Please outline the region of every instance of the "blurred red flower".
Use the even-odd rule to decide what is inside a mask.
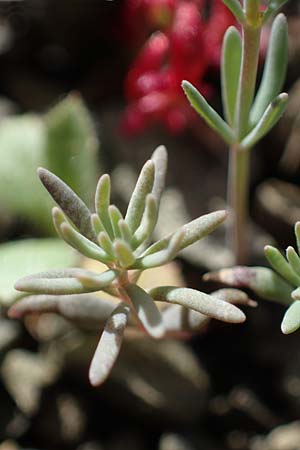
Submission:
[[[235,23],[232,15],[220,0],[211,0],[209,9],[205,0],[127,0],[124,9],[124,22],[127,37],[133,42],[148,39],[144,45],[130,68],[125,81],[125,95],[128,105],[124,113],[122,124],[122,130],[127,134],[137,134],[156,123],[163,123],[169,131],[175,134],[184,130],[196,117],[186,100],[181,88],[181,81],[186,78],[197,87],[203,95],[208,95],[212,88],[203,80],[209,69],[218,67],[219,63],[223,36],[228,26]]]

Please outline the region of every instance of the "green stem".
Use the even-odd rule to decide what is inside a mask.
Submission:
[[[241,70],[238,89],[235,122],[234,126],[237,139],[237,143],[230,147],[229,165],[228,188],[227,194],[228,198],[228,205],[231,211],[232,216],[227,233],[227,238],[234,254],[235,264],[243,264],[247,263],[248,246],[247,241],[248,233],[246,229],[247,225],[248,207],[249,179],[249,149],[245,150],[240,148],[239,144],[249,131],[250,112],[254,97],[256,83],[258,64],[261,27],[259,16],[259,12],[260,0],[244,0],[244,6],[247,23],[243,27],[243,37]]]
[[[245,150],[240,148],[238,143],[230,147],[229,158],[229,169],[227,197],[229,209],[231,214],[231,218],[228,223],[227,234],[228,245],[233,251],[235,259],[235,264],[242,265],[247,262],[248,244],[248,232],[247,228],[248,214],[249,175],[249,165],[250,153],[249,149]]]
[[[259,19],[260,15],[259,13],[260,5],[260,0],[244,0],[244,7],[246,15],[247,20],[249,24],[253,24],[254,25],[258,24]]]
[[[249,119],[250,111],[253,101],[255,90],[258,66],[259,50],[261,28],[253,28],[246,25],[243,29],[243,31],[242,65],[238,91],[236,112],[235,127],[239,141],[247,134],[249,126]]]

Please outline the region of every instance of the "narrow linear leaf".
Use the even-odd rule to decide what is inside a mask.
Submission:
[[[93,213],[91,216],[91,224],[93,229],[96,236],[98,236],[100,232],[104,231],[106,232],[104,227],[98,215],[99,214]]]
[[[152,153],[151,159],[154,163],[155,167],[155,172],[154,181],[153,185],[152,192],[156,200],[158,207],[160,202],[160,201],[163,190],[165,186],[165,181],[167,169],[168,161],[168,155],[165,146],[161,145]]]
[[[300,221],[296,222],[294,229],[296,238],[297,248],[300,255],[300,222],[298,222]]]
[[[275,13],[286,3],[287,3],[288,0],[270,0],[267,8],[264,13],[264,18],[263,16],[264,22],[264,23]]]
[[[60,226],[64,223],[68,223],[66,217],[60,208],[56,207],[55,206],[52,210],[52,217],[54,226],[57,233],[60,237],[62,237],[60,229]]]
[[[124,268],[131,267],[135,262],[135,257],[131,249],[128,244],[124,241],[120,239],[116,239],[114,242],[114,250],[115,254],[119,261],[120,265]]]
[[[144,256],[136,260],[136,263],[131,267],[134,269],[140,269],[138,268],[146,269],[155,267],[163,265],[169,262],[174,259],[181,248],[183,237],[184,239],[184,234],[182,230],[177,230],[171,238],[168,244],[168,247],[163,250],[161,250],[146,256]]]
[[[257,124],[250,132],[242,141],[240,145],[244,149],[253,147],[264,136],[275,126],[284,112],[287,106],[288,100],[288,94],[282,93],[274,99],[270,105],[269,105],[261,118]]]
[[[284,334],[288,334],[292,333],[297,330],[300,326],[300,301],[296,300],[296,301],[292,303],[285,313],[284,317],[281,324],[281,329]]]
[[[288,37],[287,20],[283,14],[279,14],[275,19],[272,26],[267,55],[262,78],[259,89],[257,94],[250,114],[251,122],[254,126],[260,120],[267,107],[280,92],[282,88],[285,79],[288,59]]]
[[[100,339],[91,363],[89,371],[89,377],[90,383],[94,386],[98,386],[104,382],[110,373],[119,353],[121,346],[125,329],[127,324],[130,307],[121,302],[113,312],[107,322]]]
[[[115,280],[118,275],[118,271],[114,270],[108,270],[98,275],[98,274],[95,273],[87,271],[83,271],[78,274],[76,278],[80,281],[80,283],[88,289],[98,290],[102,290],[102,289],[107,287],[108,286]]]
[[[211,128],[219,134],[228,145],[230,145],[234,143],[236,139],[233,131],[230,127],[220,116],[208,103],[205,99],[200,93],[192,84],[187,81],[182,81],[182,87],[191,105],[196,111],[205,121]]]
[[[16,283],[15,288],[20,291],[39,294],[65,295],[86,293],[87,289],[78,279],[74,278],[30,278],[26,280],[20,280]],[[92,289],[88,291],[91,292],[97,289]]]
[[[157,222],[158,216],[158,211],[157,204],[155,198],[153,194],[148,194],[146,199],[145,206],[144,214],[143,214],[141,222],[132,239],[132,246],[135,250],[137,247],[151,236]]]
[[[219,210],[202,216],[184,225],[178,230],[183,232],[183,238],[180,247],[180,251],[192,244],[203,238],[212,232],[220,225],[224,222],[228,215],[227,211],[223,210]],[[158,241],[149,247],[146,251],[143,256],[146,256],[154,253],[167,247],[174,233],[173,233],[168,236]]]
[[[38,168],[38,175],[41,181],[52,197],[82,234],[86,237],[96,243],[96,236],[91,225],[91,213],[86,205],[69,186],[64,183],[60,178],[43,168]]]
[[[266,257],[273,268],[275,270],[284,278],[290,283],[294,286],[300,286],[300,276],[296,275],[288,263],[278,249],[274,247],[267,245],[264,250]]]
[[[119,209],[114,205],[110,205],[108,209],[108,212],[113,231],[113,234],[114,238],[121,238],[122,236],[121,232],[119,228],[119,221],[123,220],[123,217]]]
[[[227,30],[224,36],[223,43],[221,63],[221,75],[222,97],[224,113],[227,121],[232,127],[234,123],[237,96],[240,73],[242,54],[242,43],[239,31],[234,26],[230,26]],[[237,1],[239,5],[241,4]]]
[[[105,231],[101,231],[98,236],[98,241],[101,248],[113,259],[115,259],[116,256],[115,256],[113,244],[107,232]]]
[[[20,319],[28,314],[35,313],[41,313],[54,312],[58,313],[65,318],[71,321],[89,328],[92,329],[98,329],[103,323],[103,326],[115,307],[113,303],[101,298],[97,295],[87,294],[82,294],[78,295],[34,295],[24,297],[9,308],[8,316],[13,319]]]
[[[245,22],[245,15],[239,0],[223,0],[223,2],[232,13],[238,21],[242,24]]]
[[[185,333],[198,332],[210,321],[210,317],[194,310],[182,306],[178,304],[173,304],[162,311],[163,319],[167,334],[170,335]],[[241,304],[253,307],[258,305],[252,300],[242,291],[235,289],[221,289],[209,294],[213,297],[234,304]]]
[[[86,286],[78,279],[81,277],[93,277],[97,278],[97,274],[80,268],[70,268],[72,269],[53,270],[45,272],[41,272],[21,278],[15,284],[15,289],[20,291],[41,294],[65,295],[78,294],[99,290],[98,286],[90,287],[92,286]],[[109,277],[112,278],[111,274],[105,276],[103,279],[107,280]]]
[[[112,260],[110,256],[105,252],[97,245],[92,242],[79,233],[68,224],[64,222],[60,227],[60,233],[62,237],[66,242],[85,256],[89,258],[97,260],[104,263],[111,262]]]
[[[289,263],[296,275],[300,276],[300,258],[299,256],[293,247],[289,246],[286,251],[286,256]]]
[[[95,209],[100,219],[100,220],[104,227],[106,232],[108,233],[111,238],[113,238],[113,232],[108,210],[110,204],[111,186],[110,178],[108,174],[103,174],[100,178],[97,184],[95,196]]]
[[[205,274],[203,278],[206,281],[214,281],[223,283],[233,287],[242,288],[248,288],[254,291],[259,297],[269,300],[276,301],[285,305],[290,304],[291,293],[293,289],[292,286],[282,279],[277,273],[270,269],[265,267],[257,267],[237,266],[232,268],[221,269],[220,271]]]
[[[294,290],[293,291],[291,295],[294,300],[300,300],[300,287],[299,287]]]
[[[138,318],[145,329],[151,336],[158,339],[163,337],[165,333],[162,316],[156,305],[150,295],[140,287],[134,284],[128,284],[125,289],[132,302],[133,306]]]
[[[147,196],[152,190],[154,182],[155,168],[155,164],[152,160],[148,160],[143,167],[140,174],[130,200],[125,218],[128,225],[132,232],[135,232],[139,225],[142,217],[145,206],[145,201]]]
[[[152,289],[149,293],[151,297],[158,301],[163,301],[174,304],[178,304],[196,311],[212,318],[232,323],[239,323],[244,322],[246,318],[243,312],[233,305],[224,301],[196,290],[187,288],[180,288],[172,286],[163,286]]]
[[[132,236],[133,237],[130,229],[128,225],[124,219],[122,219],[118,222],[118,226],[121,234],[121,238],[126,242],[131,245],[132,240]]]

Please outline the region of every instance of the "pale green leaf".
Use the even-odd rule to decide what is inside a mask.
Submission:
[[[281,329],[284,334],[288,334],[292,333],[297,330],[300,326],[300,301],[296,300],[296,301],[292,303],[285,313],[284,317],[281,324]]]
[[[232,13],[238,21],[242,24],[245,22],[245,15],[239,0],[223,0],[223,2]]]
[[[150,295],[146,292],[140,287],[134,284],[130,284],[125,287],[126,291],[131,300],[138,318],[145,329],[152,337],[157,338],[162,338],[165,332],[165,331],[161,314]]]
[[[246,320],[244,313],[235,306],[227,302],[193,289],[185,288],[180,288],[172,286],[163,286],[152,289],[149,293],[151,297],[158,301],[164,301],[173,304],[178,304],[196,311],[212,318],[232,323],[238,323],[243,322]]]
[[[240,33],[234,26],[230,26],[227,30],[224,36],[223,43],[221,63],[221,73],[222,95],[224,113],[227,121],[232,127],[234,123],[237,96],[240,73],[242,53],[242,45]]]
[[[152,160],[148,160],[143,167],[138,179],[130,200],[126,214],[125,219],[128,225],[133,233],[138,227],[140,223],[143,213],[145,206],[145,201],[147,196],[152,190],[154,182],[155,168],[155,164]]]
[[[267,245],[264,250],[266,257],[273,268],[275,270],[284,278],[291,284],[294,286],[300,286],[300,276],[294,273],[294,272],[279,250],[274,247]]]
[[[287,106],[288,98],[288,94],[282,93],[275,98],[268,107],[254,128],[245,136],[240,145],[240,147],[245,149],[253,147],[256,143],[260,140],[274,127],[281,117],[285,110]]]
[[[288,59],[288,37],[287,22],[285,17],[283,14],[279,14],[274,21],[272,27],[268,49],[263,75],[258,92],[251,110],[250,118],[253,125],[257,124],[267,107],[281,91],[285,79]]]
[[[211,128],[219,134],[228,145],[232,145],[236,140],[233,130],[230,127],[220,116],[208,103],[205,99],[200,93],[192,84],[187,81],[182,81],[182,87],[191,105],[196,111],[205,121]]]
[[[110,373],[113,366],[118,356],[121,346],[125,329],[127,324],[130,309],[128,305],[121,303],[117,307],[112,313],[107,322],[104,329],[92,360],[89,371],[89,377],[90,383],[94,386],[98,386],[104,382]]]
[[[100,178],[97,184],[95,198],[95,209],[105,229],[111,238],[113,238],[113,232],[108,210],[110,204],[111,186],[110,178],[108,174],[103,174]]]

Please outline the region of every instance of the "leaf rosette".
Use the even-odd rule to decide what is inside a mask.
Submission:
[[[151,159],[144,164],[134,189],[125,216],[111,201],[111,187],[109,174],[102,175],[98,181],[95,197],[95,212],[91,212],[84,202],[59,178],[48,170],[40,168],[38,174],[43,184],[57,204],[52,211],[53,222],[58,234],[65,242],[85,256],[105,264],[108,270],[99,273],[81,268],[71,268],[60,270],[53,270],[23,277],[16,282],[16,289],[28,294],[10,309],[10,317],[19,318],[30,312],[54,311],[70,319],[99,317],[99,327],[103,319],[103,332],[91,364],[89,376],[93,386],[99,385],[106,379],[119,353],[125,329],[133,316],[140,329],[158,340],[170,332],[194,331],[210,318],[215,318],[226,322],[239,323],[245,320],[245,314],[231,303],[246,303],[244,296],[240,297],[238,292],[227,291],[212,295],[205,294],[193,289],[165,286],[155,287],[148,292],[136,284],[141,273],[145,270],[164,265],[173,260],[180,251],[209,234],[223,222],[227,215],[226,211],[217,211],[200,217],[184,225],[173,233],[153,243],[151,239],[158,217],[159,204],[164,185],[167,166],[167,155],[165,147],[161,146],[154,151]],[[104,306],[108,301],[87,294],[104,291],[119,300],[117,306]],[[156,306],[156,301],[166,302],[171,305],[163,311]],[[191,311],[186,320],[185,331],[183,322],[178,319],[185,311]]]

